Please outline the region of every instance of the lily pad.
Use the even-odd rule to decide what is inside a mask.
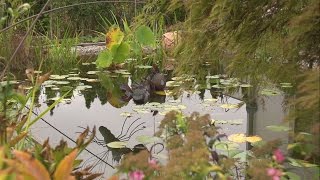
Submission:
[[[218,75],[215,75],[211,76],[206,76],[207,79],[219,79],[221,77]]]
[[[278,91],[273,89],[263,89],[260,93],[261,95],[270,96],[274,96],[282,94]]]
[[[66,79],[68,80],[77,81],[77,80],[81,80],[81,77],[70,77]]]
[[[82,63],[83,66],[91,65],[91,63]]]
[[[271,126],[266,126],[266,128],[272,131],[280,132],[283,131],[289,131],[290,129],[290,128],[286,126],[276,125],[269,125]]]
[[[241,84],[240,87],[245,88],[249,88],[253,86],[249,84],[248,84]]]
[[[68,77],[68,75],[50,75],[50,77],[48,78],[55,80],[59,80],[64,79]]]
[[[162,139],[160,139],[160,138],[152,136],[142,135],[143,136],[138,136],[136,139],[137,141],[144,144],[148,144],[156,142]]]
[[[71,83],[68,81],[58,81],[54,84],[61,85],[65,85]]]
[[[89,85],[79,85],[79,87],[78,85],[76,89],[79,90],[91,89],[93,87]]]
[[[99,72],[101,71],[88,71],[87,74],[89,75],[93,75],[98,73]]]
[[[220,106],[221,108],[230,109],[239,108],[239,105],[237,104],[223,104]]]
[[[108,147],[113,148],[120,149],[121,148],[125,148],[127,144],[126,142],[118,141],[113,141],[115,142],[111,142],[107,144]]]
[[[98,79],[86,79],[87,82],[95,83],[96,82],[100,82],[100,80]]]
[[[128,117],[132,117],[132,113],[128,112],[124,112],[119,115],[121,116]]]

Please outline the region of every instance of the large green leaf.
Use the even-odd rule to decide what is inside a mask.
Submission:
[[[141,45],[146,46],[154,46],[156,42],[155,36],[154,35],[152,31],[148,26],[143,25],[139,27],[138,27],[135,34],[136,38]]]
[[[124,42],[120,43],[122,44],[117,45],[113,45],[111,48],[112,55],[113,57],[113,61],[117,63],[121,63],[125,61],[126,58],[128,58],[130,51],[130,47],[128,43]]]
[[[98,68],[104,68],[109,67],[112,63],[113,57],[111,51],[110,52],[107,48],[106,50],[102,51],[99,55],[96,61],[96,64]]]

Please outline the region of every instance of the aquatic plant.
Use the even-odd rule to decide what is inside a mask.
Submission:
[[[141,26],[137,28],[133,33],[125,23],[125,33],[121,31],[120,27],[115,25],[110,28],[106,35],[106,49],[100,53],[96,62],[98,68],[105,68],[110,67],[112,63],[117,64],[124,63],[131,53],[134,55],[141,55],[144,48],[153,48],[156,46],[156,42],[155,37],[153,33],[149,27],[145,26]]]

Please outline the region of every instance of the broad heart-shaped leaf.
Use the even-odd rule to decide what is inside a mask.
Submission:
[[[120,149],[121,148],[125,148],[127,144],[126,142],[118,141],[113,141],[115,142],[111,142],[106,145],[111,148],[116,148]]]
[[[108,32],[107,31],[106,38],[106,47],[110,50],[113,45],[117,44],[121,44],[122,41],[124,37],[124,33],[120,30],[120,28],[116,26],[112,26]]]
[[[36,159],[29,154],[21,151],[18,151],[14,150],[13,153],[18,161],[24,166],[22,166],[20,167],[24,169],[19,170],[28,174],[26,175],[31,175],[34,179],[49,180],[50,180],[50,176],[48,172],[44,166]]]
[[[77,155],[78,151],[79,150],[75,149],[60,162],[54,174],[54,179],[57,180],[68,180],[75,179],[74,177],[70,175],[73,169],[73,167],[74,161]]]
[[[98,57],[96,61],[96,66],[99,68],[106,68],[110,66],[112,64],[113,58],[112,54],[110,50],[107,49],[101,52],[100,53],[98,56]]]
[[[111,48],[111,50],[113,58],[113,62],[117,63],[121,63],[125,61],[126,58],[128,58],[130,51],[130,47],[128,43],[124,42],[120,43],[122,44],[117,45],[113,45]]]
[[[141,45],[146,46],[155,46],[156,40],[154,34],[150,28],[147,26],[143,25],[139,27],[138,27],[135,33],[136,38]]]

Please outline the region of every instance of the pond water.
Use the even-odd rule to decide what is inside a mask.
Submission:
[[[220,127],[218,132],[228,134],[243,133],[247,135],[257,135],[266,140],[281,139],[286,145],[290,140],[287,131],[275,132],[266,127],[273,125],[283,125],[289,127],[289,124],[283,124],[284,117],[288,111],[283,104],[285,98],[284,93],[275,89],[265,89],[252,101],[248,105],[245,101],[246,94],[254,88],[246,84],[242,84],[233,78],[229,79],[220,75],[203,77],[202,81],[191,76],[179,77],[168,77],[166,90],[152,95],[147,103],[140,105],[135,104],[132,99],[126,99],[120,88],[123,84],[131,85],[142,80],[150,72],[149,66],[141,66],[126,70],[109,71],[97,72],[94,63],[84,63],[64,74],[54,75],[42,85],[36,101],[38,105],[34,113],[40,113],[52,104],[54,100],[71,90],[69,94],[53,109],[32,127],[32,134],[38,142],[42,142],[49,137],[52,145],[58,144],[61,139],[67,140],[69,145],[73,146],[75,144],[69,139],[76,140],[80,132],[87,126],[91,129],[95,126],[97,129],[96,140],[90,144],[81,156],[84,160],[84,166],[92,164],[96,165],[93,171],[104,172],[105,177],[111,176],[115,171],[114,167],[119,163],[122,155],[133,150],[136,145],[143,144],[149,149],[154,145],[152,149],[160,161],[166,162],[166,153],[161,145],[155,143],[163,143],[157,138],[152,138],[165,114],[172,110],[180,110],[186,115],[196,112],[203,114],[209,114],[216,126]],[[107,148],[106,144],[115,140],[125,141],[128,148],[118,149]],[[245,150],[250,148],[250,144],[242,143],[239,148]]]

